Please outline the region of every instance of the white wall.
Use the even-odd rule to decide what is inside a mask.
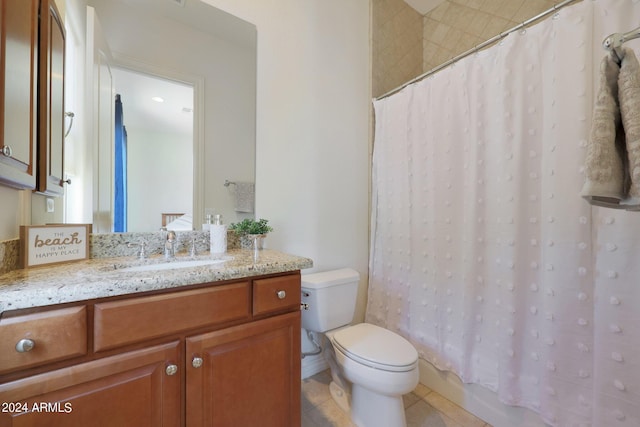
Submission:
[[[209,3],[256,25],[258,34],[257,119],[257,173],[256,204],[257,216],[269,219],[275,229],[265,242],[268,247],[312,258],[317,271],[349,266],[355,268],[363,275],[357,316],[363,314],[368,256],[368,211],[370,103],[369,0],[277,0],[256,2],[252,0],[204,0]]]
[[[320,271],[349,266],[356,269],[362,274],[355,320],[360,322],[364,318],[368,272],[369,170],[371,80],[369,40],[370,22],[369,0],[275,0],[264,2],[249,0],[202,0],[258,26],[256,216],[269,219],[276,230],[267,238],[266,247],[313,258],[314,268],[304,272]],[[303,377],[325,369],[324,361],[319,355],[303,359]],[[311,351],[312,347],[303,332],[303,351]]]
[[[0,186],[0,204],[3,208],[0,208],[0,241],[12,239],[19,237],[19,225],[30,225],[31,197],[31,190],[18,190],[8,187]]]
[[[161,132],[154,132],[148,129],[127,126],[128,229],[138,231],[158,231],[161,227],[161,212],[192,213],[193,180],[191,175],[178,174],[174,171],[193,170],[193,151],[176,148],[188,146],[192,143],[190,135],[172,134]]]

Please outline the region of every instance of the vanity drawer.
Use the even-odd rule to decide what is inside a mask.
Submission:
[[[203,289],[176,292],[165,294],[96,304],[94,310],[94,351],[100,351],[197,328],[243,319],[251,319],[249,290],[250,282],[245,281],[231,284],[214,286]]]
[[[47,311],[0,319],[0,374],[83,355],[87,354],[87,318],[85,306],[68,308]]]
[[[299,310],[301,298],[301,283],[300,274],[253,280],[253,312],[254,316],[265,314],[278,311]]]

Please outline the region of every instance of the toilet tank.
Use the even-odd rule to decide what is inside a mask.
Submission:
[[[359,279],[359,273],[351,268],[342,269],[302,275],[301,281],[302,289],[302,303],[308,304],[308,310],[302,310],[302,327],[308,331],[323,332],[350,324],[354,317]]]

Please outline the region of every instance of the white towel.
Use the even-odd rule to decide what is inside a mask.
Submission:
[[[619,102],[622,121],[623,126],[626,137],[626,147],[629,165],[628,170],[630,185],[627,198],[621,202],[622,206],[630,210],[640,210],[640,66],[633,50],[629,48],[623,47],[623,56],[621,64],[618,84],[619,88]]]
[[[253,213],[254,211],[255,187],[254,183],[246,182],[237,182],[235,186],[235,211],[238,212],[249,213]]]
[[[193,220],[191,214],[185,214],[165,225],[167,230],[182,231],[189,231],[193,230]]]
[[[603,58],[600,68],[600,84],[595,103],[585,166],[586,178],[582,191],[582,197],[594,205],[619,208],[619,202],[626,196],[625,179],[626,151],[618,101],[618,80],[620,68],[616,62],[609,55]]]

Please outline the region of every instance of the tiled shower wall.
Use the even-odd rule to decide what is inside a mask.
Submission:
[[[421,74],[434,68],[461,53],[501,33],[554,6],[559,1],[545,0],[445,0],[437,7],[422,17],[402,0],[372,0],[372,11],[373,96],[377,97]]]
[[[423,69],[423,17],[403,0],[372,0],[372,95],[376,97],[421,74]]]

